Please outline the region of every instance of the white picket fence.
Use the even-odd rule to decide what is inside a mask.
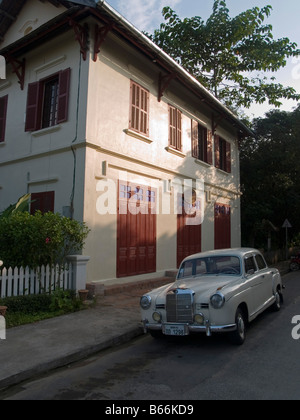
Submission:
[[[63,270],[58,266],[51,267],[49,266],[43,266],[35,270],[28,268],[12,268],[0,270],[0,298],[15,296],[31,295],[35,294],[48,293],[57,289],[57,288],[61,288],[65,290],[72,288],[72,282],[73,268],[72,263],[67,263]]]

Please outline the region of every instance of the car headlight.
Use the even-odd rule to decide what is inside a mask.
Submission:
[[[151,302],[152,300],[150,296],[146,295],[142,297],[140,301],[140,305],[143,310],[148,310],[151,306]]]
[[[161,322],[162,318],[162,317],[161,313],[157,312],[154,312],[152,316],[153,320],[158,323]]]
[[[216,309],[220,309],[224,306],[225,302],[225,296],[221,293],[216,293],[210,298],[210,302],[213,308]]]
[[[200,325],[204,325],[205,319],[204,315],[201,313],[199,313],[195,315],[194,318],[194,322]]]

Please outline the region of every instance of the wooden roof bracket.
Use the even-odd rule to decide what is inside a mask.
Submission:
[[[95,26],[95,30],[94,49],[94,54],[93,61],[95,62],[97,61],[97,57],[100,52],[101,46],[105,40],[108,33],[113,29],[113,25],[111,24],[107,24],[106,26],[102,26],[100,27],[97,23]]]
[[[177,77],[175,73],[171,73],[167,75],[163,76],[161,72],[160,71],[159,75],[158,98],[158,102],[161,102],[161,100],[164,95],[165,90],[167,89],[171,82],[171,81]]]
[[[24,57],[23,60],[18,60],[14,58],[11,56],[6,56],[6,61],[12,66],[13,72],[14,73],[17,75],[18,79],[18,83],[20,84],[21,90],[24,90],[25,72],[25,67],[26,61]]]
[[[77,22],[76,22],[71,18],[69,18],[69,22],[70,26],[72,26],[75,33],[75,38],[79,43],[80,47],[80,51],[82,55],[84,61],[86,61],[87,57],[88,46],[89,40],[89,27],[87,23],[86,22],[83,26]]]

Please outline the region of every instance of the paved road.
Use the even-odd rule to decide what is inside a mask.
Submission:
[[[35,399],[72,400],[76,399],[95,400],[124,400],[128,401],[141,400],[171,400],[181,401],[226,399],[243,400],[300,400],[300,340],[292,339],[292,329],[300,334],[300,328],[292,324],[292,318],[300,313],[300,272],[288,274],[284,279],[286,285],[285,304],[280,314],[268,311],[257,319],[249,328],[245,345],[241,347],[235,347],[223,336],[215,336],[209,339],[204,336],[196,336],[176,339],[168,338],[157,341],[148,336],[144,336],[120,348],[101,353],[80,363],[53,372],[47,376],[20,385],[5,392],[0,399]]]

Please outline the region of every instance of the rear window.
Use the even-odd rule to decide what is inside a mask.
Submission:
[[[260,269],[258,270],[262,270],[266,268],[267,266],[265,262],[265,261],[262,256],[258,254],[258,255],[255,256],[258,268]]]

